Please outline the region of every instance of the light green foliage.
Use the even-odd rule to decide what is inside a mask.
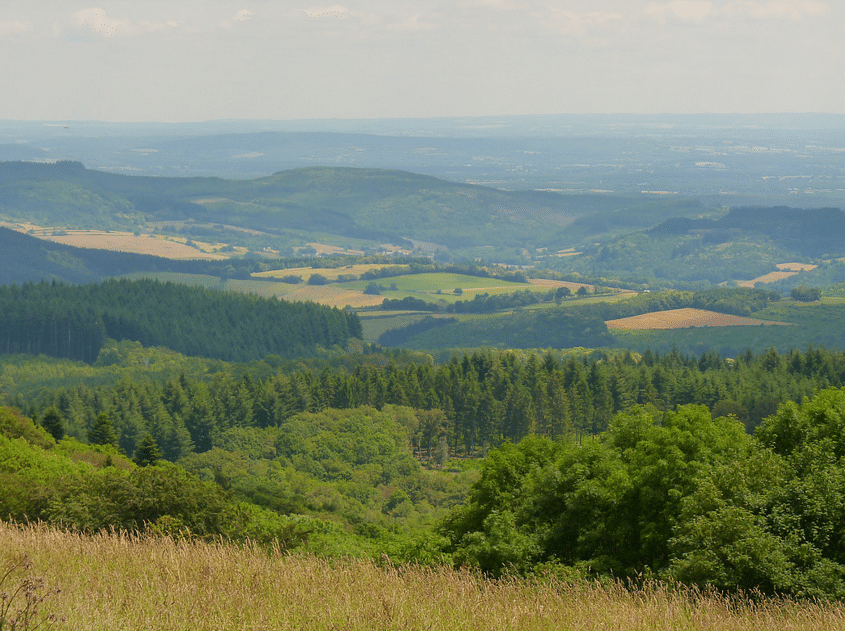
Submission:
[[[450,474],[438,471],[425,471],[411,455],[409,436],[415,432],[419,421],[414,411],[408,408],[387,405],[381,412],[371,407],[297,414],[285,420],[278,427],[258,428],[231,428],[215,438],[215,449],[186,457],[179,462],[205,480],[214,481],[243,500],[292,516],[298,514],[343,520],[351,530],[316,531],[310,535],[308,546],[322,554],[344,545],[356,550],[375,552],[377,544],[409,554],[411,549],[428,550],[424,553],[432,560],[441,556],[440,548],[435,549],[419,530],[461,499],[474,473]]]

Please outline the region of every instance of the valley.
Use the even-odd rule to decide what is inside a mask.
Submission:
[[[623,155],[616,134],[600,125],[581,138],[456,140],[298,135],[299,157],[264,173],[289,131],[229,139],[239,167],[229,171],[221,138],[148,139],[107,159],[92,140],[90,160],[0,162],[0,484],[0,539],[55,537],[61,524],[80,546],[109,547],[113,537],[137,538],[138,554],[157,555],[163,546],[192,546],[198,555],[240,553],[237,563],[255,563],[252,553],[310,568],[390,580],[469,581],[485,590],[504,585],[572,598],[592,584],[603,603],[675,584],[700,596],[661,595],[657,609],[676,596],[690,612],[705,592],[724,604],[751,592],[764,603],[837,603],[845,594],[841,532],[841,414],[845,369],[845,221],[835,184],[838,154],[825,165],[809,144],[802,150],[778,131],[764,145],[755,130],[729,144],[725,131],[661,132],[628,140]],[[160,176],[174,154],[193,143],[197,153],[189,170]],[[787,176],[801,161],[813,170],[799,194]],[[321,161],[345,143],[355,144],[355,161]],[[54,599],[77,617],[88,616],[78,602]],[[57,556],[38,556],[56,578]],[[355,614],[332,609],[326,620]]]

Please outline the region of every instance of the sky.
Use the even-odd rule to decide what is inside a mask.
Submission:
[[[449,0],[2,0],[0,8],[0,119],[188,122],[224,119],[384,118],[592,113],[731,113],[806,112],[845,113],[845,2],[818,0]]]

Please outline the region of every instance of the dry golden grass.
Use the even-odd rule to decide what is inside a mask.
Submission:
[[[296,275],[301,277],[305,282],[313,274],[319,274],[331,281],[336,281],[340,275],[354,275],[359,276],[363,273],[374,269],[389,268],[399,270],[407,269],[410,266],[398,264],[394,265],[390,264],[358,264],[345,267],[337,268],[317,268],[307,267],[291,268],[254,273],[253,277],[274,278],[280,278],[291,275]]]
[[[586,287],[588,291],[593,292],[594,290],[594,285],[574,282],[545,279],[532,279],[528,282],[533,286],[547,288],[551,289],[561,287],[567,287],[574,293],[581,287]]]
[[[795,262],[788,263],[781,263],[776,265],[777,268],[781,270],[798,271],[810,271],[816,269],[818,266],[814,264],[806,264]]]
[[[61,587],[60,593],[48,596],[43,610],[66,617],[66,628],[77,630],[316,630],[508,630],[717,630],[724,631],[845,629],[845,606],[839,603],[799,603],[778,599],[755,602],[693,590],[672,590],[658,583],[642,589],[627,589],[620,584],[605,586],[587,582],[571,583],[514,579],[489,581],[472,572],[440,568],[399,567],[352,560],[328,561],[255,548],[113,535],[80,536],[39,527],[14,527],[0,523],[0,561],[5,564],[27,552],[46,588]]]
[[[747,281],[738,281],[737,285],[741,287],[754,287],[756,283],[770,283],[796,275],[799,271],[809,271],[817,268],[817,265],[809,264],[804,264],[795,262],[789,263],[781,263],[776,265],[779,271],[769,273]]]
[[[694,327],[745,326],[774,325],[789,325],[789,323],[762,320],[690,308],[684,308],[644,314],[605,322],[609,329],[647,330],[662,329],[672,329]]]
[[[799,272],[791,271],[778,271],[776,272],[771,272],[751,280],[743,281],[737,281],[737,286],[751,288],[755,287],[756,283],[770,283],[796,275]]]
[[[68,230],[66,235],[58,236],[46,235],[39,238],[75,247],[146,254],[173,259],[222,259],[227,257],[204,250],[211,249],[212,245],[195,242],[201,249],[186,245],[184,241],[173,238],[165,238],[142,234],[137,236],[128,232],[107,232],[88,230]]]
[[[279,297],[288,301],[312,301],[324,305],[342,308],[347,305],[356,308],[380,305],[384,299],[383,296],[365,294],[361,291],[347,290],[334,285],[303,285]]]

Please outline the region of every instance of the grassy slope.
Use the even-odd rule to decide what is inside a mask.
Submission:
[[[791,327],[775,326],[741,327],[705,327],[658,331],[612,331],[617,347],[640,351],[648,348],[665,352],[675,347],[684,352],[706,352],[713,349],[727,356],[734,356],[748,347],[759,352],[773,345],[782,353],[792,348],[803,349],[810,344],[832,348],[845,348],[845,332],[841,323],[845,320],[845,304],[839,303],[824,304],[816,303],[801,304],[782,300],[753,315],[758,318],[794,323]]]
[[[241,548],[219,544],[176,542],[171,539],[135,538],[104,533],[88,537],[37,526],[19,528],[0,523],[0,547],[4,566],[28,553],[33,565],[31,572],[14,572],[2,589],[10,591],[28,575],[44,578],[42,613],[66,617],[68,627],[80,631],[109,628],[129,630],[190,629],[198,630],[241,629],[311,630],[464,629],[468,631],[564,629],[686,630],[749,631],[753,629],[812,630],[842,629],[843,605],[839,603],[794,603],[782,600],[764,600],[753,604],[746,600],[651,584],[639,589],[577,581],[514,579],[486,580],[475,573],[441,567],[409,567],[350,560],[325,561],[309,556],[291,556],[248,546]],[[59,594],[46,592],[61,587]]]

